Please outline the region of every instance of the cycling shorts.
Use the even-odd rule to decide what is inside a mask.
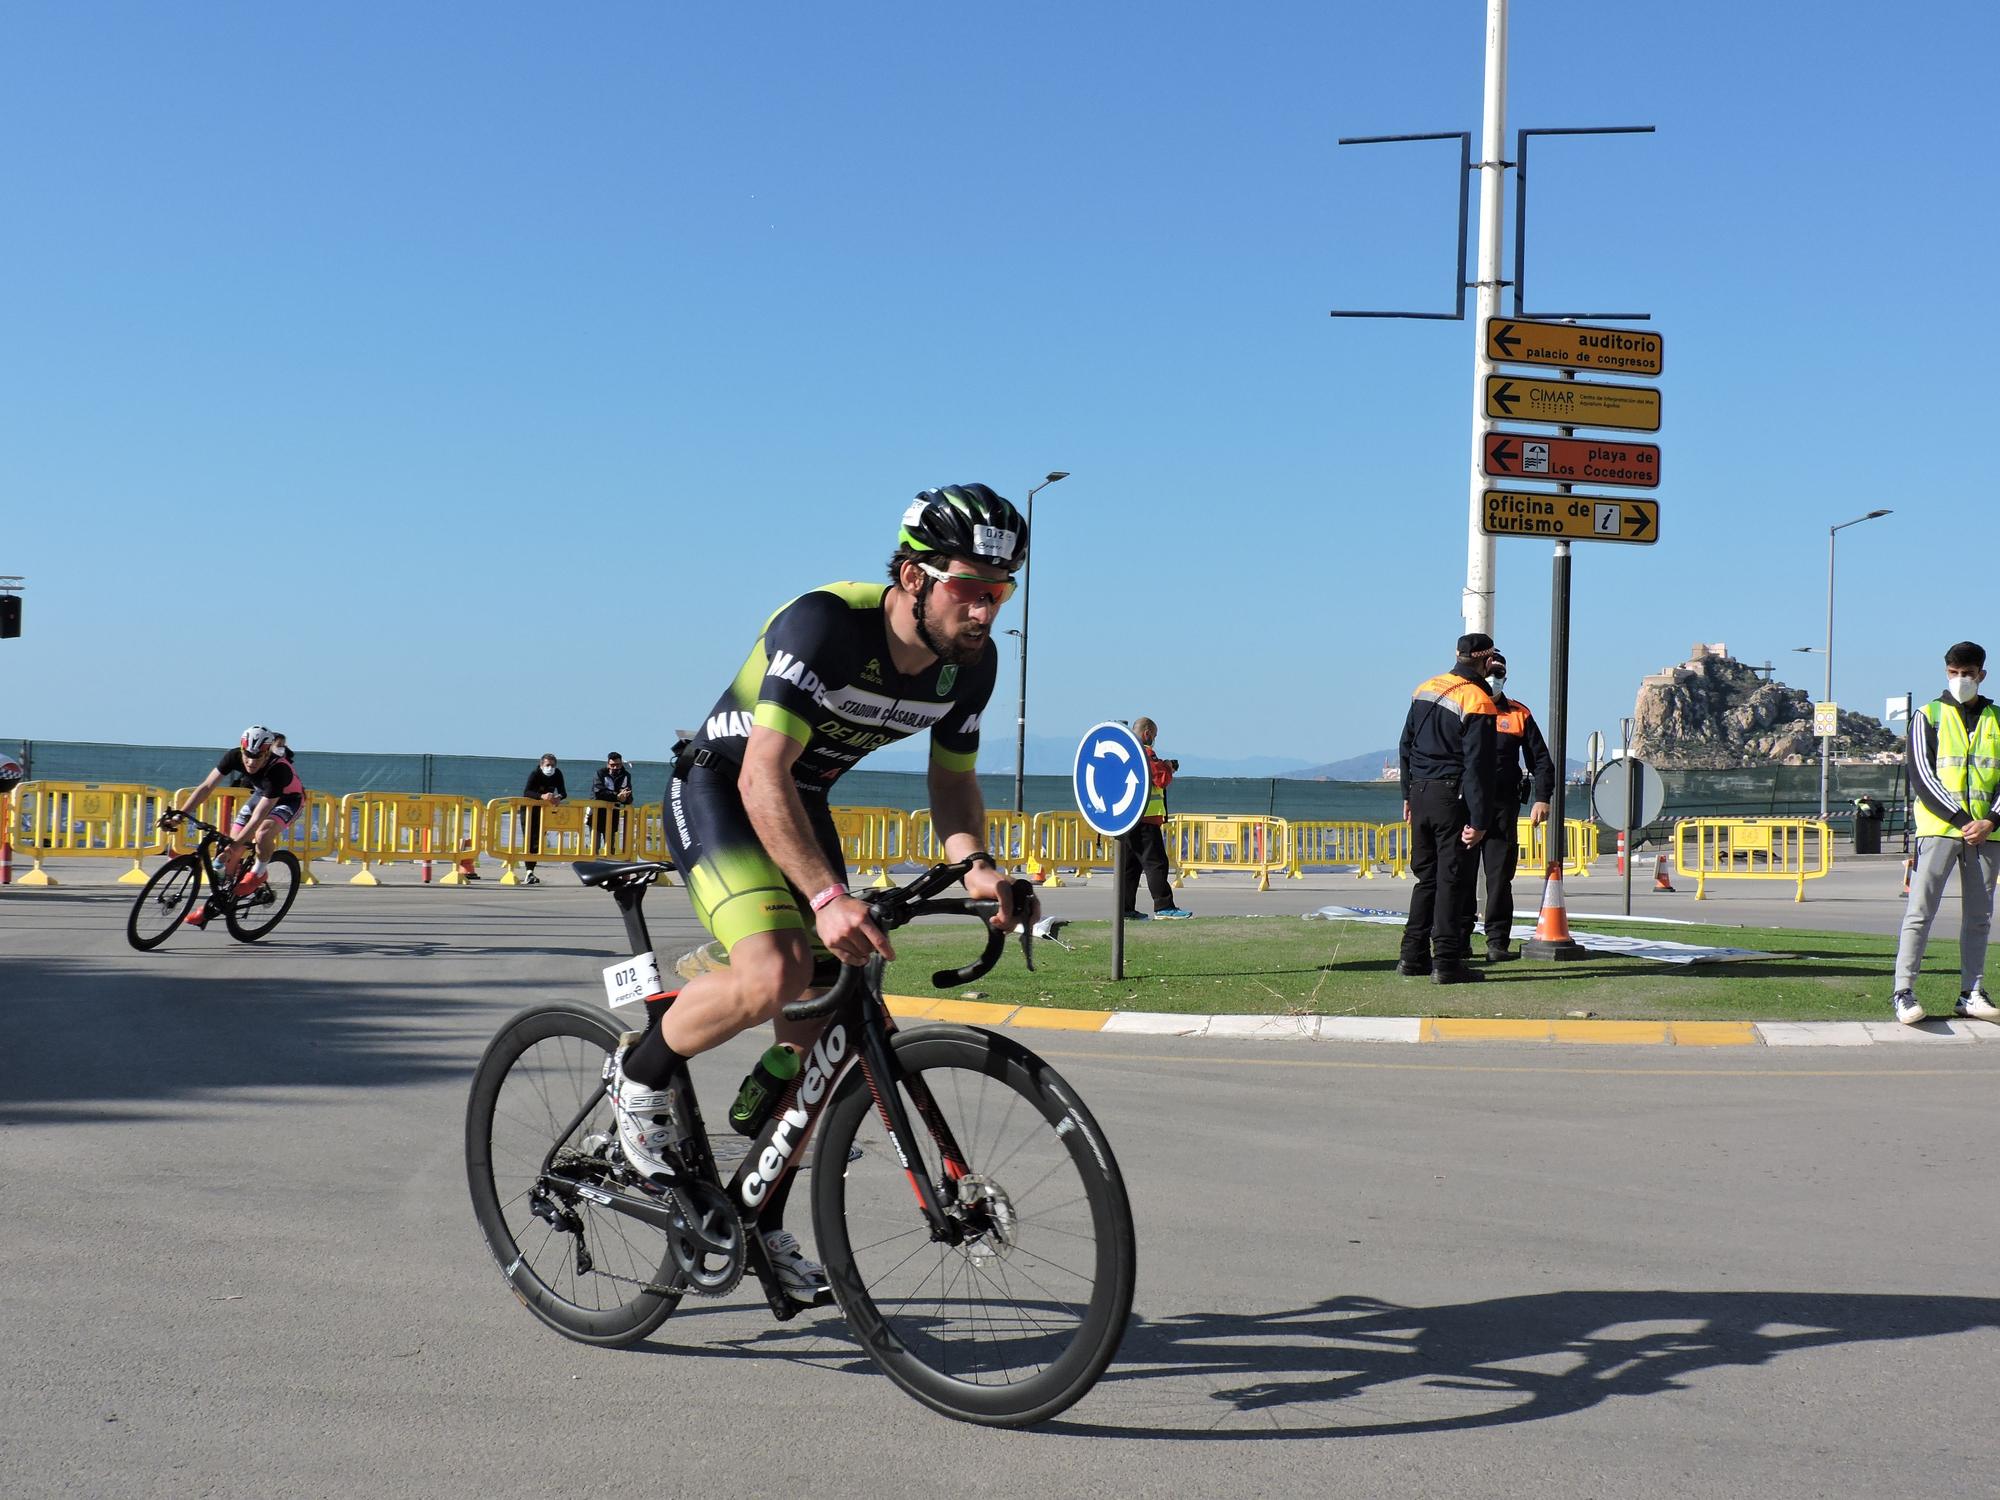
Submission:
[[[267,811],[269,821],[280,827],[289,827],[301,814],[304,804],[304,793],[288,793],[273,800]],[[247,823],[250,809],[255,800],[254,796],[237,810],[232,827],[233,832],[240,833]]]
[[[793,886],[761,844],[740,798],[733,767],[694,766],[670,781],[663,811],[664,832],[674,867],[683,874],[697,919],[728,951],[751,934],[800,930],[812,937],[815,954],[826,952],[818,941],[809,896]],[[816,843],[841,884],[847,879],[844,857],[826,798],[806,790],[800,796]]]

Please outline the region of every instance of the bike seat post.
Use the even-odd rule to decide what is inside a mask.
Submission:
[[[652,951],[652,944],[641,906],[651,881],[636,880],[613,887],[612,893],[623,918],[631,951],[635,955]]]

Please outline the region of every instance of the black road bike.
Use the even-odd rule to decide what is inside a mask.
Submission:
[[[195,851],[173,858],[154,873],[138,894],[127,921],[128,941],[143,952],[159,947],[183,924],[207,884],[209,904],[224,918],[230,935],[242,942],[254,942],[269,934],[292,908],[302,878],[297,858],[285,850],[274,851],[266,870],[267,884],[252,894],[240,896],[234,892],[236,873],[226,855],[232,841],[217,826],[186,813],[178,818],[201,830],[202,837]]]
[[[1133,1298],[1136,1250],[1128,1198],[1109,1143],[1081,1099],[1052,1067],[1009,1037],[963,1025],[896,1026],[883,1000],[881,959],[843,970],[826,995],[785,1007],[788,1020],[823,1019],[799,1072],[725,1183],[685,1070],[670,1088],[683,1172],[664,1189],[642,1183],[623,1156],[607,1087],[622,1026],[607,1010],[563,1003],[532,1006],[509,1019],[484,1052],[472,1083],[466,1126],[468,1179],[477,1221],[512,1291],[535,1316],[573,1340],[627,1346],[655,1331],[686,1295],[725,1296],[751,1271],[780,1321],[802,1310],[780,1287],[764,1252],[758,1223],[774,1189],[814,1148],[810,1192],[816,1248],[853,1334],[880,1369],[916,1399],[953,1418],[990,1425],[1025,1426],[1063,1411],[1090,1389],[1118,1349]],[[970,865],[937,866],[905,886],[863,896],[884,931],[926,914],[991,918],[996,902],[938,898]],[[586,861],[575,867],[584,884],[611,891],[640,964],[653,961],[640,903],[666,865]],[[1000,958],[1006,934],[989,928],[985,952],[970,966],[934,976],[940,989],[970,983]],[[647,1024],[655,1025],[673,995],[647,1001]]]

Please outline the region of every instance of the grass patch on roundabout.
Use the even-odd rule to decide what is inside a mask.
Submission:
[[[1025,970],[1015,938],[994,970],[971,985],[939,990],[930,983],[933,970],[966,963],[977,954],[978,937],[965,923],[909,926],[893,936],[899,959],[888,968],[884,989],[893,994],[985,999],[1011,1005],[1210,1014],[1563,1018],[1581,1012],[1613,1020],[1878,1020],[1887,1018],[1895,944],[1894,935],[1804,932],[1754,928],[1572,922],[1573,929],[1760,950],[1774,958],[1686,966],[1607,954],[1561,965],[1524,959],[1492,966],[1475,961],[1486,982],[1449,987],[1394,974],[1401,927],[1272,916],[1199,918],[1188,922],[1127,925],[1124,982],[1111,981],[1111,924],[1072,921],[1059,934],[1069,949],[1038,940],[1035,973]],[[1957,993],[1957,943],[1932,940],[1917,995],[1932,1015],[1949,1015]]]

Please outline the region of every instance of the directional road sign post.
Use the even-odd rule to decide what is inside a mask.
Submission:
[[[1495,317],[1487,320],[1487,356],[1492,361],[1651,377],[1661,374],[1664,358],[1664,339],[1658,332]]]
[[[1088,825],[1100,834],[1119,839],[1113,870],[1113,980],[1124,979],[1124,897],[1126,848],[1121,838],[1143,817],[1150,781],[1144,751],[1133,732],[1123,724],[1107,720],[1086,731],[1079,745],[1073,769],[1073,790],[1080,813]]]
[[[1565,426],[1589,426],[1651,432],[1661,429],[1661,393],[1653,388],[1497,374],[1485,378],[1484,407],[1487,417],[1542,422]]]
[[[1660,447],[1618,439],[1579,439],[1497,431],[1485,435],[1482,446],[1484,471],[1488,476],[1565,483],[1603,484],[1651,488],[1660,484]]]
[[[1490,490],[1485,492],[1481,523],[1482,531],[1489,535],[1538,537],[1648,544],[1659,540],[1659,505],[1653,499],[1541,492]]]

